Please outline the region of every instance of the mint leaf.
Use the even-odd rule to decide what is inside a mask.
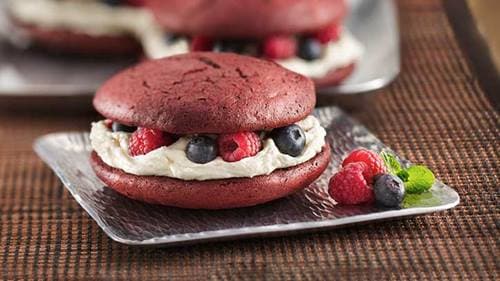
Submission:
[[[431,192],[422,192],[424,193],[416,194],[412,194],[406,193],[402,204],[403,208],[422,207],[433,207],[442,204],[442,200],[440,199]]]
[[[427,191],[431,188],[435,181],[435,177],[431,170],[424,166],[420,165],[415,165],[410,167],[404,170],[401,165],[396,156],[388,152],[382,152],[380,155],[383,160],[388,172],[389,173],[399,177],[403,181],[405,185],[405,189],[407,193],[421,193]]]
[[[389,173],[394,175],[398,175],[398,174],[402,169],[400,164],[396,157],[392,154],[387,152],[382,152],[380,155],[383,160],[386,167]]]
[[[408,176],[407,179],[404,183],[406,192],[411,193],[421,193],[426,191],[431,188],[435,181],[435,177],[431,170],[424,166],[418,165],[414,165],[405,170]]]
[[[403,182],[407,182],[409,177],[409,172],[408,174],[407,170],[402,170],[398,172],[397,175]]]

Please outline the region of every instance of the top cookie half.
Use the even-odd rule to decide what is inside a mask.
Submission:
[[[313,111],[316,100],[313,82],[308,78],[285,69],[273,62],[227,53],[206,53],[201,52],[186,54],[144,62],[120,72],[105,83],[97,92],[93,102],[97,111],[107,118],[128,125],[145,127],[177,134],[225,133],[247,131],[268,130],[288,125],[303,119]]]

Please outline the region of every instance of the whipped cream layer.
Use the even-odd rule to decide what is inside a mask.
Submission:
[[[145,54],[151,58],[159,58],[189,52],[189,43],[184,37],[173,42],[166,40],[165,31],[159,26],[150,12],[146,9],[126,6],[110,6],[97,1],[66,1],[44,0],[9,0],[9,11],[15,17],[24,22],[47,28],[61,29],[68,29],[92,35],[129,35],[135,37],[142,44]],[[276,61],[281,65],[291,70],[313,78],[319,78],[324,76],[331,70],[344,67],[359,60],[363,53],[363,47],[348,31],[344,29],[338,41],[329,43],[326,47],[322,58],[311,61],[304,60],[298,57]]]
[[[267,175],[278,169],[295,166],[310,160],[320,152],[325,144],[326,131],[314,116],[310,116],[296,123],[305,131],[306,139],[305,147],[301,155],[294,157],[281,153],[271,137],[264,140],[262,150],[254,156],[245,158],[236,162],[226,162],[219,156],[212,161],[204,164],[194,163],[187,158],[185,150],[190,137],[182,137],[169,146],[161,147],[144,155],[132,156],[128,153],[129,138],[131,134],[123,132],[113,132],[101,121],[93,123],[90,135],[91,144],[93,149],[107,165],[120,169],[130,174],[142,176],[163,176],[185,180],[205,180],[235,178],[244,177],[249,178],[261,175]]]
[[[362,45],[345,29],[344,29],[338,41],[328,43],[325,47],[324,52],[322,57],[316,60],[309,61],[296,57],[275,61],[280,65],[288,69],[303,75],[314,78],[320,78],[325,76],[329,71],[347,66],[359,60],[363,54],[364,51]]]
[[[320,78],[325,76],[329,71],[347,66],[359,60],[363,54],[364,49],[360,43],[354,37],[350,32],[344,29],[338,41],[328,43],[325,47],[324,52],[322,57],[318,59],[310,61],[297,57],[281,60],[274,60],[280,65],[290,70],[312,78]],[[160,58],[170,55],[174,48],[176,53],[184,53],[189,51],[186,38],[182,38],[177,40],[174,45],[169,45],[165,43],[165,40],[154,48],[149,48],[148,56],[152,58]],[[142,40],[143,44],[147,45],[149,41],[154,42],[153,37],[149,40]],[[185,46],[184,50],[181,49]]]

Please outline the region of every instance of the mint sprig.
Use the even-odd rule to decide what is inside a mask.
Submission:
[[[409,177],[409,173],[408,173],[407,169],[405,169],[400,171],[396,174],[403,182],[407,182]]]
[[[411,193],[421,193],[427,191],[431,188],[435,181],[435,177],[431,170],[424,166],[420,165],[414,165],[405,170],[408,174],[408,179],[404,183],[406,192]]]
[[[396,157],[392,154],[387,152],[382,152],[381,155],[380,155],[384,162],[386,167],[387,167],[389,173],[395,175],[397,175],[402,169],[400,164]]]
[[[435,177],[431,170],[426,167],[422,165],[413,165],[408,168],[403,168],[397,158],[393,154],[386,152],[382,152],[380,156],[381,156],[389,173],[399,177],[404,183],[405,187],[405,191],[408,193],[422,193],[429,190],[435,182]]]

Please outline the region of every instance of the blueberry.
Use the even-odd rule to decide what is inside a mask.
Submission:
[[[302,128],[294,124],[292,125],[275,129],[271,132],[271,136],[281,153],[287,154],[294,157],[299,156],[302,152],[305,146],[306,138],[305,134]]]
[[[112,125],[112,131],[115,132],[122,132],[133,133],[137,128],[133,126],[128,126],[117,122],[113,122]]]
[[[172,33],[167,33],[165,36],[165,41],[169,44],[171,44],[175,42],[181,38],[182,37],[178,34]]]
[[[382,174],[375,177],[374,191],[375,195],[376,201],[382,205],[389,207],[400,207],[404,197],[405,191],[404,184],[400,178],[396,176],[388,174]]]
[[[110,6],[117,6],[122,4],[122,0],[102,0],[102,2]]]
[[[309,61],[317,59],[321,57],[322,55],[323,49],[321,43],[317,40],[313,38],[302,38],[299,42],[298,47],[298,51],[297,55],[301,58]]]
[[[191,138],[187,145],[186,150],[186,154],[188,159],[193,162],[197,163],[202,164],[209,162],[213,160],[217,157],[217,144],[215,140],[209,137],[205,136],[198,136]]]
[[[254,44],[245,40],[226,40],[222,41],[219,41],[214,44],[213,52],[230,52],[240,54],[249,54],[251,55],[257,52],[257,46]]]

